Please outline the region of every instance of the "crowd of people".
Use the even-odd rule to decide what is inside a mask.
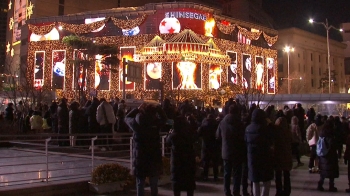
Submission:
[[[66,99],[61,99],[58,103],[52,101],[51,105],[41,104],[32,109],[25,111],[22,101],[14,110],[13,104],[9,104],[5,111],[5,119],[11,121],[16,118],[20,120],[20,129],[22,133],[39,132],[46,128],[57,134],[70,134],[69,138],[62,136],[58,144],[62,146],[84,145],[74,134],[82,133],[101,134],[102,139],[98,145],[103,150],[109,150],[108,137],[102,135],[114,132],[133,132],[133,166],[132,171],[136,178],[137,196],[143,196],[146,178],[149,178],[152,196],[158,195],[158,180],[163,171],[160,141],[160,132],[168,132],[166,142],[171,149],[171,177],[174,196],[179,196],[182,191],[186,191],[188,196],[193,195],[196,188],[196,157],[199,157],[203,171],[201,177],[203,181],[209,181],[209,167],[213,168],[213,181],[218,181],[221,166],[223,174],[224,186],[224,195],[229,196],[247,195],[262,196],[269,196],[271,181],[274,180],[276,185],[276,196],[289,196],[292,190],[290,172],[293,168],[293,155],[297,162],[296,167],[302,166],[300,149],[308,144],[310,157],[308,165],[310,174],[318,173],[320,177],[317,186],[318,191],[326,191],[323,187],[325,179],[329,179],[328,191],[336,193],[335,179],[339,177],[338,159],[344,158],[345,165],[350,159],[350,150],[349,123],[345,117],[319,115],[310,107],[306,112],[300,103],[291,108],[286,105],[283,109],[277,110],[272,104],[264,110],[253,104],[248,108],[232,98],[226,102],[221,113],[218,109],[196,107],[188,100],[177,106],[173,105],[168,98],[161,104],[150,104],[144,103],[137,108],[132,109],[127,107],[124,100],[117,98],[110,100],[93,98],[87,101],[83,107],[76,100],[68,104]],[[320,156],[317,151],[319,140],[325,141],[327,148],[327,154]],[[195,147],[197,143],[201,143],[200,152]],[[344,143],[347,148],[342,156]],[[234,185],[231,191],[231,179]],[[350,192],[350,188],[345,191]]]
[[[329,179],[328,191],[333,192],[338,191],[333,180],[339,177],[339,171],[338,160],[342,158],[343,144],[348,144],[343,158],[346,164],[350,157],[350,138],[345,140],[349,134],[349,124],[346,118],[318,115],[312,107],[305,111],[300,103],[291,108],[287,105],[282,109],[278,110],[272,105],[263,110],[253,103],[248,109],[237,100],[231,99],[226,102],[222,112],[212,108],[196,108],[187,100],[176,108],[167,98],[161,106],[143,105],[127,114],[125,118],[126,123],[134,134],[133,170],[137,180],[137,195],[144,196],[144,184],[146,176],[150,178],[151,195],[157,195],[157,180],[162,171],[160,167],[161,163],[161,151],[159,145],[159,130],[169,130],[166,141],[171,148],[171,165],[173,193],[177,196],[184,190],[188,196],[193,195],[196,187],[196,156],[200,156],[201,163],[203,168],[202,181],[208,181],[209,167],[213,167],[213,181],[217,181],[220,170],[219,165],[223,167],[224,192],[226,196],[250,195],[261,196],[268,196],[270,192],[271,181],[274,180],[276,185],[276,196],[289,196],[292,190],[290,171],[294,168],[304,165],[300,159],[300,149],[307,145],[310,153],[309,170],[311,174],[318,173],[320,177],[317,186],[318,191],[326,191],[323,187],[325,179]],[[316,149],[319,138],[325,139],[328,147],[327,155],[317,156]],[[195,145],[198,141],[202,142],[200,155],[196,152]],[[293,156],[297,162],[293,168]],[[231,183],[233,177],[233,190]],[[350,193],[350,188],[345,190]],[[251,189],[248,188],[251,183]]]
[[[114,131],[118,130],[118,132],[127,132],[128,130],[124,122],[124,119],[126,111],[125,101],[118,98],[108,101],[103,98],[99,99],[95,98],[91,100],[86,101],[85,105],[81,106],[78,101],[67,102],[67,99],[63,98],[57,102],[53,101],[50,105],[45,103],[39,103],[34,106],[25,105],[21,100],[14,108],[14,103],[9,103],[4,112],[4,119],[10,123],[16,122],[19,126],[19,133],[24,134],[34,134],[42,132],[46,132],[64,135],[66,136],[59,137],[58,145],[63,146],[89,145],[91,142],[87,140],[84,141],[84,137],[77,139],[76,134],[101,134],[102,139],[98,141],[98,146],[100,146],[102,150],[108,150],[108,137],[102,134],[110,134]]]

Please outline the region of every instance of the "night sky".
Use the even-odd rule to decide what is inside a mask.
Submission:
[[[326,36],[326,32],[325,28],[321,25],[313,24],[313,25],[307,22],[311,18],[318,22],[325,22],[327,17],[329,24],[339,28],[341,23],[350,22],[350,0],[263,0],[263,7],[266,12],[274,19],[275,23],[275,29],[279,29],[291,27],[295,27],[311,32],[324,36]],[[339,41],[342,41],[341,34],[335,30],[330,30],[330,37]]]

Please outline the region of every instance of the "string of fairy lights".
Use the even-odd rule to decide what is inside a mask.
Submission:
[[[237,53],[237,65],[242,65],[243,60],[242,54],[250,54],[253,60],[256,57],[273,58],[276,65],[277,59],[277,51],[273,50],[217,38],[209,38],[203,35],[195,34],[190,34],[192,39],[206,44],[210,44],[220,52],[217,56],[209,55],[209,53],[195,54],[196,62],[201,64],[202,69],[201,80],[201,90],[181,90],[180,94],[185,94],[190,97],[207,97],[209,90],[209,65],[214,64],[220,65],[222,70],[221,77],[223,83],[228,77],[228,72],[227,67],[230,63],[230,58],[225,54],[220,51],[233,51]],[[144,63],[151,62],[162,62],[162,78],[167,78],[164,81],[164,89],[169,95],[171,91],[174,91],[172,82],[173,74],[173,62],[177,62],[187,55],[195,53],[189,51],[173,54],[164,54],[155,53],[145,54],[142,49],[146,46],[151,46],[151,41],[156,38],[157,41],[168,43],[170,39],[177,40],[176,35],[164,34],[159,35],[153,34],[143,34],[132,36],[119,36],[97,37],[92,39],[97,43],[104,44],[109,44],[126,47],[136,47],[136,54],[140,54],[136,60]],[[105,24],[110,20],[118,27],[124,29],[131,29],[142,24],[147,19],[147,14],[132,20],[123,20],[112,17],[107,18],[101,21],[88,24],[71,24],[60,22],[40,26],[29,24],[28,27],[31,32],[40,35],[44,35],[50,32],[54,28],[62,28],[70,32],[77,34],[82,34],[89,33],[99,28]],[[73,54],[74,50],[58,40],[56,41],[46,41],[30,42],[28,49],[28,65],[35,65],[35,51],[45,51],[44,76],[44,86],[51,89],[52,69],[52,52],[56,50],[66,50],[66,59],[73,59]],[[277,41],[278,36],[269,36],[265,32],[261,31],[252,32],[247,29],[240,26],[216,19],[216,23],[219,30],[225,34],[231,34],[236,28],[244,36],[252,40],[258,40],[262,34],[267,43],[271,46]],[[73,63],[67,60],[66,65],[64,85],[64,90],[56,90],[58,96],[70,98],[74,98],[77,92],[73,88]],[[99,91],[99,97],[107,97],[121,96],[120,87],[120,74],[111,71],[110,90],[106,91]],[[144,83],[135,83],[135,90],[133,93],[135,98],[143,98],[153,96],[155,90],[144,90]],[[95,76],[94,65],[91,65],[87,75],[87,81],[95,81]],[[34,66],[28,66],[28,81],[34,81]],[[89,82],[87,86],[87,92],[94,90],[94,82]],[[237,66],[237,72],[242,72],[241,66]],[[145,70],[142,69],[143,82],[145,78]],[[252,83],[255,83],[255,78],[252,74]],[[278,73],[277,66],[275,66],[275,75]],[[267,70],[267,66],[264,66],[264,74]],[[93,38],[82,37],[88,40]],[[237,79],[242,82],[242,77]],[[267,80],[264,85],[267,86]]]

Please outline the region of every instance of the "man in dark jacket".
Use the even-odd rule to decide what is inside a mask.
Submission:
[[[240,120],[239,113],[239,109],[237,105],[231,105],[229,108],[229,112],[220,123],[216,133],[217,138],[222,141],[222,158],[224,161],[224,191],[226,196],[231,196],[230,186],[231,180],[231,172],[233,171],[234,184],[233,191],[233,196],[240,195],[240,188],[242,176],[242,165],[246,157],[246,148],[244,140],[244,125]],[[243,195],[249,195],[247,189],[248,184],[243,182]]]
[[[214,180],[216,181],[218,177],[219,152],[219,147],[216,141],[216,137],[215,134],[218,125],[216,120],[212,114],[208,114],[207,118],[203,120],[201,125],[198,130],[198,137],[202,137],[202,156],[203,170],[204,168],[203,174],[203,178],[204,180],[208,180],[208,175],[209,165],[211,161],[213,166]]]
[[[64,98],[63,98],[58,106],[57,111],[58,130],[58,134],[68,134],[69,132],[69,112],[67,102],[68,101]],[[59,145],[62,146],[68,146],[69,144],[69,137],[67,136],[60,137]]]
[[[338,159],[336,149],[336,142],[335,144],[333,125],[334,127],[332,120],[327,120],[324,125],[321,131],[320,132],[320,139],[322,136],[326,142],[326,144],[328,148],[328,153],[324,156],[319,156],[319,158],[320,180],[318,181],[318,185],[317,189],[320,191],[324,191],[323,185],[324,183],[325,178],[329,178],[329,191],[332,192],[337,192],[337,189],[334,185],[334,180],[335,178],[339,178],[339,170]]]
[[[152,196],[158,195],[158,178],[162,170],[162,161],[160,145],[160,137],[159,132],[162,126],[164,126],[166,122],[166,116],[161,107],[143,103],[138,109],[134,109],[127,114],[125,118],[125,122],[133,133],[133,172],[136,177],[137,189],[137,196],[143,196],[144,192],[145,178],[149,177],[150,181],[151,193]]]
[[[87,108],[85,114],[88,119],[88,131],[90,134],[93,133],[99,133],[99,126],[100,126],[98,122],[97,121],[96,117],[97,113],[97,108],[100,104],[99,100],[97,98],[93,98],[91,105]]]
[[[267,125],[266,116],[263,110],[259,109],[255,109],[252,114],[251,124],[246,128],[245,137],[247,148],[248,165],[249,173],[249,180],[253,182],[253,194],[257,196],[260,195],[260,186],[259,182],[263,182],[263,187],[261,196],[269,196],[269,192],[271,181],[274,177],[273,158],[273,129]]]
[[[303,108],[301,103],[299,103],[295,106],[297,107],[293,110],[294,116],[296,116],[298,119],[298,125],[300,129],[302,138],[302,141],[306,141],[306,131],[304,127],[305,112],[304,108]]]

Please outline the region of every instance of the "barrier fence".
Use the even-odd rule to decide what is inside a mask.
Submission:
[[[132,151],[133,141],[132,134],[128,133],[108,134],[61,134],[39,133],[41,134],[21,135],[2,135],[0,141],[0,187],[7,187],[32,184],[49,183],[57,181],[72,180],[90,180],[91,172],[97,166],[104,163],[118,163],[126,167],[131,168],[132,164]],[[165,143],[165,135],[161,133],[161,147],[163,156],[169,156],[170,150]]]

